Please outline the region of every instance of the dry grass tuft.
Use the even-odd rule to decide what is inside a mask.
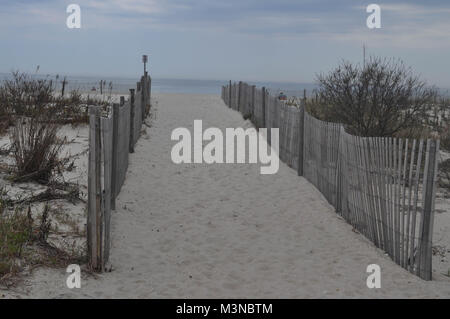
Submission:
[[[42,183],[47,183],[52,175],[53,171],[60,165],[59,154],[65,142],[65,138],[61,139],[57,136],[58,130],[58,126],[54,124],[42,122],[36,119],[22,118],[17,121],[10,137],[13,155],[17,170],[14,180],[18,182],[32,180]]]

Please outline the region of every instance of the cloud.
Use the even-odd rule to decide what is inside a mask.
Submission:
[[[319,5],[313,0],[294,1],[280,0],[275,1],[263,0],[229,0],[225,1],[199,0],[72,0],[81,6],[83,27],[89,29],[115,30],[120,29],[159,29],[181,31],[237,32],[243,34],[265,36],[284,36],[297,38],[317,36],[324,38],[354,39],[358,41],[367,33],[365,22],[367,15],[365,9],[366,1],[358,0],[359,4],[355,6],[355,1],[344,0],[340,1],[325,0]],[[425,6],[417,4],[391,1],[385,4],[381,3],[383,32],[379,32],[373,37],[379,39],[387,39],[391,42],[401,39],[400,43],[405,43],[405,39],[412,40],[408,32],[417,34],[422,38],[429,37],[426,42],[430,43],[433,39],[440,41],[446,38],[444,32],[449,33],[448,22],[450,7],[445,1],[430,1],[430,5]],[[65,7],[70,1],[45,0],[35,2],[7,1],[0,5],[0,25],[6,28],[13,28],[18,25],[27,26],[63,25],[66,17]]]
[[[416,25],[404,26],[398,26],[390,28],[390,31],[366,30],[356,29],[351,32],[343,34],[335,34],[331,40],[339,42],[346,42],[355,44],[360,43],[372,44],[372,46],[380,48],[393,48],[416,49],[424,48],[425,49],[429,49],[450,48],[450,36],[447,31],[450,27],[450,23],[438,23],[432,25],[421,27],[417,27]]]
[[[390,3],[381,5],[381,9],[384,10],[407,16],[413,16],[435,14],[441,14],[450,13],[450,8],[441,6],[426,6],[404,3]]]
[[[318,71],[332,66],[340,58],[357,59],[355,52],[364,42],[371,48],[379,48],[377,55],[394,54],[403,58],[408,58],[430,76],[448,82],[447,66],[450,43],[450,4],[448,0],[428,0],[425,6],[422,0],[386,0],[380,4],[382,11],[382,29],[371,30],[366,27],[366,6],[373,1],[361,0],[127,0],[0,0],[0,38],[6,49],[1,51],[0,67],[7,71],[12,66],[47,65],[57,71],[66,70],[73,72],[112,72],[111,65],[115,65],[114,70],[119,73],[130,74],[133,64],[137,52],[151,52],[158,63],[155,67],[162,74],[169,76],[246,77],[274,79],[294,79],[300,76],[306,78]],[[71,3],[78,3],[81,7],[82,30],[68,30],[66,26],[66,6]]]
[[[399,3],[380,4],[382,29],[354,28],[346,33],[341,33],[337,34],[334,40],[339,41],[343,41],[356,43],[369,42],[378,47],[384,48],[388,47],[401,48],[446,48],[450,47],[450,6],[443,2],[438,4],[425,6],[417,4]],[[364,10],[364,6],[357,6],[358,9]]]
[[[123,13],[125,12],[139,14],[153,14],[160,13],[165,11],[164,1],[150,0],[112,0],[107,2],[103,1],[93,0],[95,1],[79,0],[79,4],[87,9],[93,9],[107,13]]]

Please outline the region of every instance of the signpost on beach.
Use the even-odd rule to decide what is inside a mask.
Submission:
[[[142,61],[144,64],[144,75],[146,71],[146,64],[148,61],[148,57],[147,55],[143,55],[142,57]]]

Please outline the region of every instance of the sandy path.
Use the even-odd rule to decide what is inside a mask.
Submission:
[[[130,159],[130,167],[125,184],[118,199],[117,211],[113,216],[113,248],[111,254],[113,272],[101,275],[99,279],[83,278],[82,289],[72,290],[65,288],[65,272],[41,269],[29,280],[28,297],[56,297],[195,298],[236,298],[381,297],[450,297],[450,281],[424,282],[396,265],[335,214],[332,208],[314,187],[281,162],[277,175],[259,175],[259,165],[206,165],[202,164],[174,165],[169,154],[174,143],[170,140],[171,130],[179,126],[192,129],[194,119],[202,119],[204,128],[212,126],[223,128],[247,125],[238,113],[227,109],[218,96],[170,94],[156,95],[158,105],[154,124],[141,139]],[[366,285],[366,266],[373,263],[380,264],[382,273],[382,289],[368,289]]]

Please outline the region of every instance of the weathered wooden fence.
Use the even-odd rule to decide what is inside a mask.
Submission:
[[[265,88],[259,89],[241,82],[232,84],[230,80],[229,85],[222,87],[222,98],[227,106],[242,113],[244,117],[250,119],[258,129],[264,127],[268,129],[268,140],[270,144],[270,128],[279,128],[279,158],[311,182],[335,208],[337,213],[378,247],[382,249],[399,265],[426,280],[432,280],[432,240],[439,140],[424,140],[352,136],[346,132],[342,124],[321,121],[308,114],[302,106],[290,106],[268,94]]]
[[[121,96],[120,103],[116,103],[105,110],[96,106],[90,107],[89,138],[88,194],[87,238],[89,262],[92,268],[101,272],[109,258],[111,241],[110,236],[110,229],[111,211],[115,210],[115,201],[124,183],[128,166],[129,153],[133,153],[135,144],[139,138],[142,123],[150,111],[151,79],[146,73],[137,84],[137,89],[130,89],[130,95],[127,101]]]

